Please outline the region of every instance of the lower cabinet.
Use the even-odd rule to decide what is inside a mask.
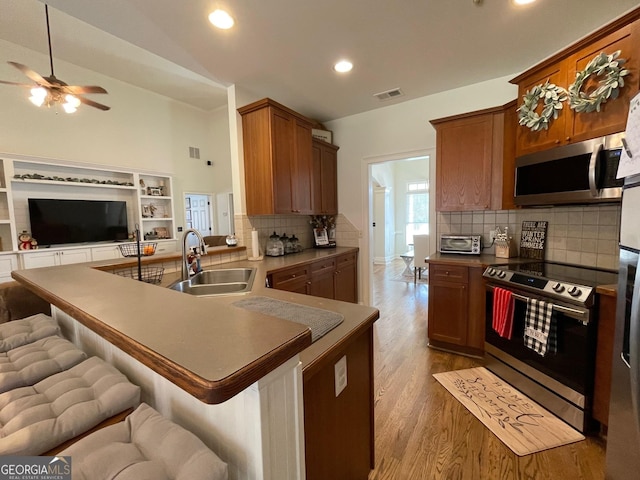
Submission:
[[[13,280],[11,276],[11,271],[18,269],[18,260],[17,255],[13,254],[4,254],[0,256],[0,283],[8,282]]]
[[[358,302],[357,287],[357,251],[328,257],[321,260],[316,260],[271,272],[268,276],[271,287],[277,289],[354,303]]]
[[[455,265],[431,263],[429,269],[428,339],[430,346],[467,354],[482,355],[484,350],[484,320],[485,314],[484,307],[485,303],[484,284],[482,278],[483,268]]]
[[[57,250],[40,250],[22,254],[23,265],[24,269],[63,265],[87,262],[92,261],[91,248],[79,248],[81,249]]]
[[[373,328],[371,327],[347,344],[330,353],[320,361],[321,365],[313,368],[313,372],[303,370],[304,413],[306,480],[367,480],[370,470],[374,468],[373,379]],[[346,379],[346,385],[338,394],[336,388],[336,377],[343,373]]]

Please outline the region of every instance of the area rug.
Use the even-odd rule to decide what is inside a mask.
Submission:
[[[433,374],[436,380],[442,385],[508,447],[519,456],[523,456],[583,440],[585,437],[501,379],[483,367]]]

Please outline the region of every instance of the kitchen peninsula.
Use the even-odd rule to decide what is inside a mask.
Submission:
[[[245,296],[195,297],[158,286],[135,281],[92,268],[90,264],[40,268],[12,272],[14,278],[53,305],[53,313],[68,337],[91,355],[101,356],[125,373],[131,381],[143,387],[143,400],[151,403],[165,415],[194,432],[229,464],[230,478],[298,478],[304,475],[306,446],[308,461],[317,461],[318,449],[325,449],[328,442],[340,443],[341,438],[306,438],[305,431],[314,431],[313,407],[329,378],[333,405],[317,405],[319,414],[326,408],[340,409],[342,404],[353,410],[353,401],[361,401],[356,409],[364,413],[364,430],[367,470],[373,465],[373,426],[372,327],[379,314],[376,308],[266,288],[263,282],[270,271],[323,255],[330,256],[350,250],[345,248],[330,252],[309,251],[302,254],[256,262],[240,260],[212,268],[256,267],[257,273],[250,296],[265,296],[305,306],[328,310],[341,314],[345,321],[311,345],[311,332],[303,325],[249,311],[232,304]],[[333,393],[334,366],[343,356],[347,357],[348,387],[337,396]]]

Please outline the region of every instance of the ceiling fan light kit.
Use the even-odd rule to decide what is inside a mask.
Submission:
[[[36,84],[36,86],[5,81],[0,80],[0,84],[30,87],[30,102],[39,107],[43,106],[50,107],[60,105],[66,113],[74,113],[81,104],[84,104],[105,111],[110,109],[110,107],[83,97],[84,94],[105,94],[109,93],[103,88],[98,86],[81,86],[69,85],[55,77],[54,73],[48,10],[48,5],[45,4],[45,10],[51,74],[47,77],[42,76],[28,67],[19,63],[10,61],[8,63],[19,70]]]

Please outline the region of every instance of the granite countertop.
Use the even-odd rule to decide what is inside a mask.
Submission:
[[[243,260],[206,268],[231,268],[249,266],[258,268],[250,295],[259,295],[340,313],[344,316],[344,322],[311,345],[310,329],[300,324],[267,316],[234,306],[234,302],[247,296],[233,295],[213,297],[195,297],[158,286],[136,281],[93,268],[91,263],[13,271],[13,278],[135,358],[206,403],[221,403],[238,393],[293,356],[299,353],[305,372],[336,346],[367,330],[380,315],[376,308],[266,288],[264,282],[268,272],[316,259],[357,250],[348,247],[328,250],[310,250],[289,256],[270,258],[255,262]],[[98,263],[99,269],[111,265],[127,265],[130,259]],[[179,279],[179,273],[166,275],[163,285]]]

